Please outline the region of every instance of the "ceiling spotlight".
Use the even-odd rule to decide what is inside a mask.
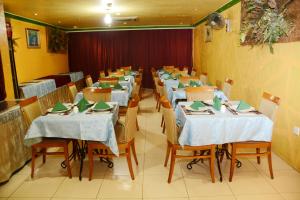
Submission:
[[[58,21],[58,24],[61,24],[61,21]]]
[[[34,13],[35,16],[39,15],[37,14],[39,13]]]
[[[76,25],[72,27],[75,29],[78,28]]]
[[[109,25],[110,24],[112,23],[112,18],[110,14],[106,14],[104,18],[104,23]]]

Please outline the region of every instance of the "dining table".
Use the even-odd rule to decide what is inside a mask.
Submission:
[[[258,111],[253,108],[252,110],[246,112],[238,111],[236,108],[240,101],[230,101],[222,104],[222,105],[219,111],[214,109],[212,105],[205,103],[205,108],[201,109],[203,111],[190,111],[190,105],[194,102],[179,102],[175,110],[176,118],[178,124],[181,128],[181,132],[178,141],[180,145],[199,146],[214,144],[219,145],[228,144],[236,142],[253,141],[263,141],[270,142],[272,139],[273,121]],[[220,151],[217,148],[216,154],[217,162],[220,175],[220,179],[222,182],[222,175],[220,167],[219,158]],[[227,149],[227,153],[229,153]]]
[[[54,79],[40,79],[38,80],[34,80],[21,83],[19,85],[21,92],[22,97],[25,98],[29,98],[34,96],[41,97],[56,90],[56,84]]]
[[[128,76],[124,76],[124,79],[126,80],[119,80],[118,83],[122,86],[128,89],[129,96],[130,98],[133,88],[133,84],[134,86],[135,79],[133,75],[126,75]],[[98,87],[99,85],[99,81],[94,83],[93,82],[93,87]]]
[[[26,146],[30,146],[39,142],[42,141],[42,138],[60,138],[82,140],[82,145],[77,144],[77,148],[80,154],[80,171],[79,178],[81,181],[81,176],[83,164],[83,160],[87,151],[86,147],[83,143],[86,141],[96,141],[101,142],[107,146],[108,146],[112,153],[118,156],[119,153],[114,127],[117,122],[118,118],[119,107],[117,102],[107,102],[107,104],[111,105],[112,109],[108,111],[100,112],[95,112],[90,108],[82,112],[78,112],[78,110],[74,104],[65,104],[72,108],[68,112],[60,113],[48,113],[37,118],[33,120],[29,128],[25,137],[24,142]]]

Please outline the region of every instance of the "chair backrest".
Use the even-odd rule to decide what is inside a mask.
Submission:
[[[187,101],[199,101],[212,100],[214,97],[214,87],[207,86],[204,86],[200,87],[189,87],[185,89],[187,98]]]
[[[179,81],[184,84],[189,84],[190,81],[199,81],[199,78],[198,77],[188,76],[183,76],[179,78]]]
[[[205,85],[207,85],[208,81],[208,77],[207,73],[201,73],[200,76],[200,81]]]
[[[78,93],[77,87],[76,87],[75,83],[71,82],[67,84],[69,89],[70,94],[72,98],[72,100],[73,102],[75,98],[77,93]]]
[[[125,75],[124,71],[117,71],[115,72],[109,72],[109,76],[120,77],[124,76]]]
[[[223,85],[223,91],[225,95],[228,99],[230,99],[231,89],[233,84],[233,80],[226,78]]]
[[[167,140],[171,143],[173,144],[177,144],[178,143],[178,139],[176,121],[176,117],[173,109],[169,101],[165,99],[161,101],[162,106],[162,110],[164,118],[166,129]]]
[[[93,81],[90,75],[88,75],[85,77],[86,83],[87,88],[88,87],[92,87],[93,85]]]
[[[130,71],[132,68],[132,66],[124,66],[122,67],[119,68],[125,71]]]
[[[159,78],[158,83],[158,92],[160,96],[163,96],[164,94],[164,84]]]
[[[268,93],[264,92],[262,98],[259,108],[260,113],[261,112],[268,117],[273,121],[275,120],[276,112],[278,107],[280,103],[280,98],[272,95]]]
[[[83,91],[83,95],[86,99],[90,101],[97,102],[101,101],[110,102],[111,100],[111,95],[112,89],[110,88],[101,89],[97,88],[84,88]]]
[[[19,104],[24,115],[25,119],[29,125],[30,124],[31,124],[34,119],[42,115],[42,112],[38,98],[35,96],[21,101]]]
[[[157,93],[158,95],[159,93],[159,88],[158,83],[159,79],[158,76],[154,76],[154,79],[155,89]]]
[[[112,85],[114,85],[118,83],[119,79],[120,78],[114,77],[116,78],[101,78],[99,79],[99,83],[106,83]]]
[[[103,69],[101,72],[100,70],[99,76],[100,78],[104,78],[105,76],[105,71]]]
[[[137,129],[137,124],[136,124],[138,108],[139,99],[138,96],[133,96],[135,97],[131,99],[129,103],[125,118],[125,138],[126,142],[128,142],[132,140],[135,136]]]
[[[196,76],[197,72],[196,69],[192,69],[191,74],[191,76]],[[201,80],[201,79],[200,78],[200,80]]]
[[[140,89],[141,85],[141,78],[137,79],[139,78],[135,78],[135,81],[132,92],[132,96],[139,96]]]
[[[174,70],[174,66],[163,66],[163,69],[166,70]]]

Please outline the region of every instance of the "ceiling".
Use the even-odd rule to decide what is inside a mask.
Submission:
[[[122,26],[189,26],[195,23],[202,18],[229,2],[229,0],[29,0],[4,0],[4,10],[7,12],[24,17],[48,23],[56,26],[60,26],[66,28],[88,28],[103,27],[107,26],[102,19],[108,11],[112,17],[121,17],[138,16],[138,21],[118,22],[113,22],[111,27]],[[105,6],[108,2],[112,2],[112,7],[110,11],[105,10]]]

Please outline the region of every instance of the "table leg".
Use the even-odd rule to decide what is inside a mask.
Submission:
[[[215,152],[215,156],[217,161],[217,165],[220,177],[220,182],[222,182],[223,178],[221,169],[220,165],[219,154],[219,150],[218,145]]]

